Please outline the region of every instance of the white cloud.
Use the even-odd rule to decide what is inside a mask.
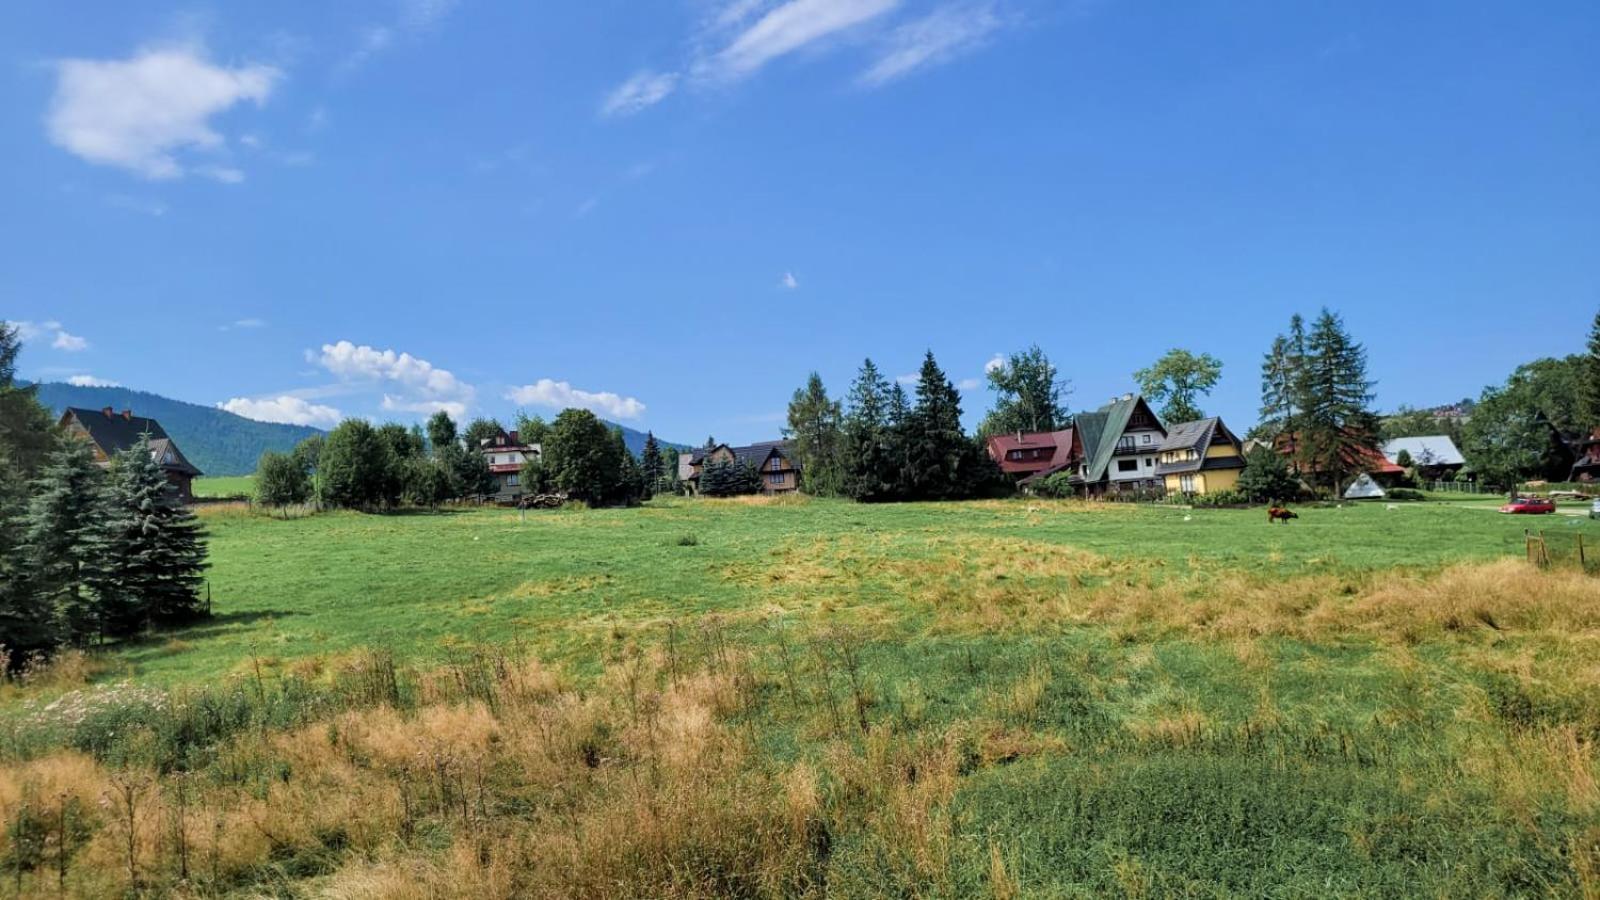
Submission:
[[[57,63],[58,82],[46,124],[53,143],[89,162],[124,168],[150,179],[178,178],[186,172],[176,153],[186,149],[212,150],[221,147],[226,140],[210,126],[209,119],[245,100],[263,104],[282,74],[277,68],[256,64],[230,68],[211,64],[197,48],[148,49],[126,60],[69,59]]]
[[[990,373],[1004,368],[1006,364],[1006,359],[1002,354],[997,353],[983,365],[985,373]]]
[[[919,374],[915,373],[898,375],[895,380],[902,385],[915,385],[919,380]]]
[[[244,173],[236,168],[224,166],[202,166],[195,169],[195,173],[225,184],[235,184],[242,183],[245,179]]]
[[[221,409],[254,420],[298,425],[327,426],[336,425],[343,417],[342,413],[333,407],[311,403],[301,398],[286,395],[267,399],[233,398],[216,405]]]
[[[860,77],[859,82],[870,87],[881,86],[922,69],[942,64],[981,46],[987,37],[1007,23],[991,1],[987,2],[945,5],[923,18],[898,26],[889,37],[885,51]]]
[[[700,66],[701,70],[712,77],[733,80],[752,75],[773,60],[825,38],[836,35],[885,15],[897,7],[901,0],[790,0],[768,12],[743,31],[725,48]],[[736,5],[728,9],[748,14],[749,10]]]
[[[87,349],[89,345],[85,338],[58,329],[51,344],[52,348],[68,352],[79,352]]]
[[[661,101],[671,94],[677,85],[679,76],[674,73],[660,73],[647,70],[637,73],[607,95],[600,108],[601,116],[616,117],[633,115]]]
[[[382,400],[381,407],[386,411],[407,412],[429,415],[442,411],[448,413],[453,419],[460,420],[466,417],[467,407],[465,403],[457,401],[422,400],[408,400],[385,394]]]
[[[979,379],[975,378],[968,378],[957,382],[956,386],[959,390],[964,392],[976,390],[980,387],[981,383]]]
[[[258,329],[266,326],[265,321],[259,318],[242,318],[234,321],[230,323],[219,326],[218,330],[223,331],[228,331],[236,329]]]
[[[104,387],[108,388],[121,387],[120,383],[114,381],[102,379],[87,374],[73,375],[67,379],[67,383],[74,386],[85,387]]]
[[[26,342],[33,340],[42,334],[42,327],[30,321],[6,320],[5,324],[17,331],[17,336],[21,341]]]
[[[619,419],[633,419],[643,414],[646,408],[645,404],[635,398],[622,396],[612,392],[592,392],[574,388],[570,383],[544,378],[532,384],[514,388],[506,394],[506,398],[516,403],[541,406],[558,409],[567,408],[579,408]]]
[[[798,289],[799,283],[795,275],[791,272],[786,272],[781,281],[781,286],[786,289],[793,290]]]
[[[389,349],[380,351],[367,345],[357,346],[346,339],[333,344],[325,344],[314,361],[330,372],[345,380],[391,381],[420,392],[424,399],[469,401],[474,392],[472,387],[456,378],[454,374],[410,354]]]

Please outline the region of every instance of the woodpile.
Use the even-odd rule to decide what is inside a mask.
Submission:
[[[562,507],[568,500],[568,495],[564,493],[542,493],[523,497],[520,503],[520,507],[528,509],[556,509]]]

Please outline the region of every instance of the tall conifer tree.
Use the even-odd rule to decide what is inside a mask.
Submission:
[[[795,456],[800,465],[802,481],[806,492],[820,496],[834,496],[840,492],[843,475],[840,469],[841,407],[839,402],[830,398],[818,373],[812,371],[805,386],[794,392],[787,411],[787,433]]]
[[[643,484],[643,498],[648,499],[660,490],[663,469],[659,443],[654,436],[652,431],[648,431],[640,462]]]
[[[170,624],[195,618],[202,610],[200,593],[206,561],[205,534],[191,510],[182,504],[151,453],[147,439],[143,439],[118,455],[112,474],[107,590],[102,600],[102,617],[109,635],[131,635],[152,623]]]
[[[1295,453],[1303,467],[1334,492],[1363,468],[1364,461],[1377,452],[1378,418],[1371,410],[1373,382],[1368,379],[1365,348],[1350,337],[1340,317],[1324,307],[1307,338],[1299,382],[1300,410]]]
[[[928,351],[921,367],[916,390],[917,401],[907,420],[905,454],[911,496],[916,499],[941,499],[955,496],[961,483],[960,467],[964,452],[965,436],[960,423],[961,411],[959,393]]]
[[[1596,313],[1587,348],[1586,365],[1586,378],[1584,379],[1583,408],[1587,420],[1585,424],[1590,430],[1600,428],[1600,312]]]
[[[52,636],[80,644],[102,633],[101,600],[108,587],[106,563],[111,544],[108,522],[113,514],[104,472],[95,461],[88,441],[68,437],[60,440],[58,448],[49,455],[34,484],[25,524],[24,552],[30,564],[30,577],[40,603],[52,613],[48,628]]]

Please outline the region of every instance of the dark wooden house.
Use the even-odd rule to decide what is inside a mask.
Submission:
[[[148,439],[152,457],[163,471],[179,497],[186,503],[192,500],[192,480],[203,474],[186,459],[177,445],[168,435],[157,420],[133,415],[130,410],[117,411],[110,407],[99,410],[67,408],[58,424],[64,431],[90,441],[96,460],[101,466],[109,466],[115,455],[136,445],[142,436]]]

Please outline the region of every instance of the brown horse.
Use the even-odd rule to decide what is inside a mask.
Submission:
[[[1269,525],[1281,520],[1284,524],[1288,524],[1290,520],[1298,518],[1297,514],[1285,508],[1274,506],[1268,509],[1268,517]]]

